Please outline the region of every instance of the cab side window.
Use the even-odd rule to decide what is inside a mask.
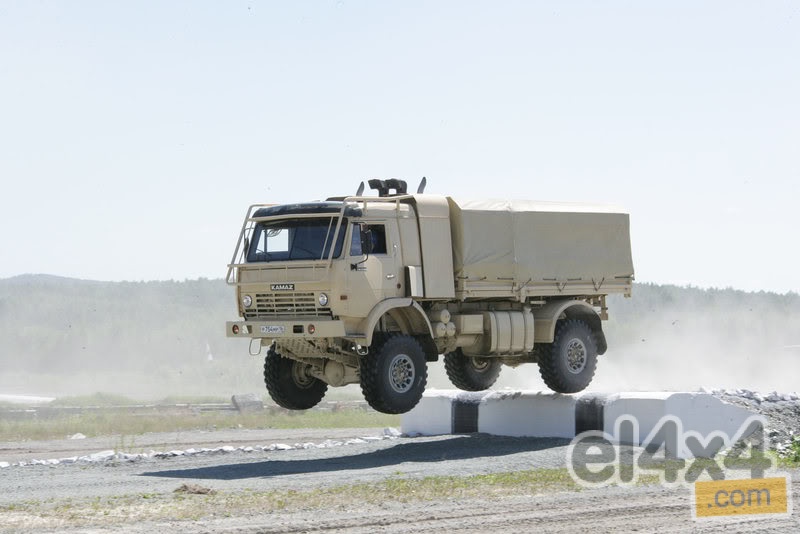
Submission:
[[[371,232],[373,245],[372,254],[386,254],[387,252],[386,230],[384,225],[375,224],[377,225],[368,225],[368,228]],[[354,224],[352,228],[352,238],[350,250],[350,256],[359,256],[363,255],[363,249],[361,245],[360,232],[359,224]]]
[[[387,252],[386,233],[384,225],[370,225],[369,228],[371,231],[373,245],[372,254],[386,254]]]

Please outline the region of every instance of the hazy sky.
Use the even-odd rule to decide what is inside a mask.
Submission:
[[[468,198],[501,197],[613,203],[630,210],[636,274],[639,281],[800,292],[800,255],[798,211],[800,184],[800,1],[523,2],[212,2],[0,1],[0,278],[34,272],[107,281],[223,277],[248,203],[301,201],[354,192],[360,180],[374,178],[429,179],[428,191]]]

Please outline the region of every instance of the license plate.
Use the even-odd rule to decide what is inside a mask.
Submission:
[[[283,334],[285,331],[285,326],[280,326],[271,325],[267,326],[261,326],[261,334]]]

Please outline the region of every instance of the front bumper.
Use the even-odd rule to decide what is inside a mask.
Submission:
[[[345,337],[345,327],[343,321],[317,318],[300,318],[288,320],[244,321],[232,321],[226,322],[226,336],[237,338],[264,338],[271,339],[294,338],[326,338]]]

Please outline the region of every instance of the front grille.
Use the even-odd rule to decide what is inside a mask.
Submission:
[[[250,320],[280,317],[329,317],[331,313],[329,308],[320,307],[314,293],[270,293],[256,294],[253,307],[245,309],[245,319]]]

